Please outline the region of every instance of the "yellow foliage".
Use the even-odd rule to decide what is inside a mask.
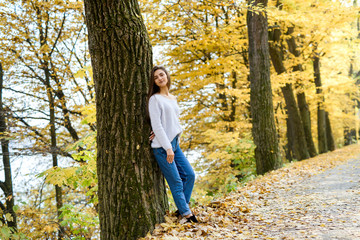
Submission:
[[[76,138],[70,131],[66,121],[71,121],[71,126],[75,129],[79,139],[90,131],[88,126],[79,124],[81,117],[78,109],[89,103],[94,96],[93,84],[91,78],[91,68],[85,65],[90,56],[86,45],[87,38],[84,26],[83,11],[83,2],[79,2],[59,0],[49,2],[36,0],[28,1],[18,1],[4,0],[0,9],[1,32],[0,41],[1,62],[6,70],[4,82],[7,88],[11,88],[10,94],[4,94],[4,101],[13,104],[10,108],[32,126],[24,127],[24,123],[20,121],[14,121],[14,127],[23,130],[20,139],[29,139],[34,142],[33,149],[44,152],[50,150],[48,145],[50,141],[48,121],[49,98],[47,90],[50,90],[54,97],[57,134],[57,147],[61,150]],[[77,77],[76,71],[85,71],[87,76],[81,75],[82,79]],[[48,78],[49,84],[44,80]],[[14,95],[14,99],[9,97]]]
[[[96,107],[95,103],[91,103],[82,108],[81,111],[84,116],[83,121],[82,119],[82,124],[86,124],[90,123],[91,124],[95,124],[96,122]]]
[[[244,3],[229,1],[207,1],[189,0],[185,2],[140,1],[149,34],[156,53],[155,63],[165,65],[172,76],[172,90],[178,97],[182,111],[181,115],[185,128],[182,144],[183,149],[196,150],[202,153],[202,157],[198,160],[197,169],[204,173],[200,181],[212,185],[219,179],[218,183],[225,184],[231,176],[237,175],[239,171],[231,167],[238,160],[235,153],[228,150],[240,145],[244,147],[240,151],[245,154],[247,149],[253,154],[253,146],[246,146],[245,142],[251,142],[251,122],[249,110],[250,95],[248,77],[249,71],[247,51],[248,45],[246,22],[245,18],[247,7]],[[357,9],[347,6],[341,1],[331,1],[325,0],[317,1],[283,0],[280,8],[275,6],[277,1],[270,1],[266,10],[270,28],[277,27],[282,31],[281,45],[287,46],[287,40],[294,36],[300,56],[296,57],[287,50],[284,56],[284,65],[287,70],[279,76],[272,68],[271,74],[274,108],[281,149],[287,144],[285,103],[280,89],[287,83],[293,83],[294,93],[305,92],[311,115],[313,137],[316,143],[317,129],[317,107],[320,102],[329,113],[335,139],[338,146],[343,144],[343,127],[355,127],[354,114],[354,99],[358,98],[357,87],[354,80],[348,73],[350,62],[357,63],[359,54],[353,54],[358,44],[354,39],[357,34],[355,25]],[[323,87],[323,95],[316,94],[312,62],[314,43],[321,54],[321,75]],[[304,71],[292,71],[292,66],[302,65]],[[266,13],[261,6],[250,10],[257,12]],[[286,34],[290,26],[294,28],[292,35]],[[355,66],[359,72],[360,66]],[[248,159],[242,155],[241,159]],[[324,96],[325,102],[321,102]]]
[[[66,182],[68,178],[72,177],[74,175],[77,168],[75,167],[61,168],[57,167],[53,167],[43,172],[43,173],[46,177],[46,183],[47,183],[60,186],[65,185]]]

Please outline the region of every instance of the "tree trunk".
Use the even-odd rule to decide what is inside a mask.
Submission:
[[[45,77],[43,83],[46,87],[46,91],[48,99],[49,105],[49,115],[50,119],[49,123],[50,127],[51,149],[50,151],[52,156],[53,168],[58,166],[57,154],[58,156],[57,145],[57,141],[55,121],[55,105],[54,92],[50,82],[51,76],[49,65],[49,61],[48,60],[50,57],[48,53],[43,53],[43,57],[41,61],[42,67],[43,72]],[[62,191],[60,186],[55,185],[55,195],[57,214],[59,226],[62,221],[61,214],[62,213],[60,209],[63,205],[62,200]],[[47,46],[47,29],[42,29],[44,28],[39,24],[39,42],[41,47]],[[42,15],[42,9],[39,7],[36,8],[37,17],[40,24]],[[58,233],[58,239],[61,240],[64,238],[64,232],[62,227],[60,227]]]
[[[55,105],[53,92],[52,92],[50,87],[47,87],[47,93],[49,104],[50,127],[51,147],[51,152],[50,150],[52,157],[53,167],[58,167],[57,150],[56,127],[55,124]],[[62,211],[60,210],[63,205],[62,196],[62,190],[61,186],[57,185],[55,185],[55,195],[57,214],[58,218],[59,226],[62,221],[61,215]],[[46,63],[44,68],[46,84],[48,86],[50,86],[50,71],[49,71],[47,63]],[[64,238],[64,234],[63,229],[61,226],[58,232],[58,239],[60,240]]]
[[[50,124],[51,148],[51,152],[53,164],[53,167],[58,167],[57,150],[56,130],[55,127],[55,115],[54,102],[54,98],[51,91],[49,91],[48,96],[49,96],[50,110]],[[57,214],[59,225],[63,220],[61,216],[62,212],[60,209],[61,209],[63,205],[62,194],[62,190],[61,186],[57,185],[55,185],[55,195]],[[64,238],[64,234],[63,229],[61,226],[58,232],[58,239],[60,240]]]
[[[5,196],[5,205],[0,201],[0,207],[4,215],[10,213],[12,217],[12,221],[6,221],[6,223],[9,227],[13,228],[13,231],[16,232],[17,230],[17,219],[16,214],[13,209],[14,205],[13,186],[12,182],[11,165],[10,161],[9,142],[6,138],[7,126],[6,127],[5,111],[3,107],[2,93],[3,89],[3,72],[2,65],[0,62],[0,134],[2,153],[5,180],[4,182],[0,181],[0,187],[3,191]],[[5,219],[3,219],[3,223],[5,222]]]
[[[318,117],[318,143],[319,153],[323,153],[328,152],[327,144],[326,129],[326,120],[325,111],[323,107],[324,98],[325,97],[321,96],[318,105],[318,109],[317,113]],[[315,81],[316,89],[316,93],[320,95],[322,94],[322,87],[320,75],[320,61],[319,57],[317,53],[314,53],[313,60],[314,77]]]
[[[270,65],[268,39],[268,32],[267,15],[260,13],[260,14],[253,11],[248,11],[247,16],[247,20],[249,44],[249,53],[250,73],[249,77],[250,81],[250,102],[253,128],[252,126],[252,133],[256,147],[255,151],[256,169],[258,174],[263,174],[267,172],[281,167],[282,163],[278,144],[278,140],[276,132],[274,117],[272,97],[272,92],[270,78]],[[257,8],[260,3],[263,7],[267,7],[267,0],[257,0],[253,1],[249,1],[250,6]]]
[[[290,162],[294,160],[295,156],[294,158],[294,150],[293,148],[294,144],[293,142],[294,138],[293,127],[288,117],[286,120],[287,133],[286,131],[287,141],[288,139],[286,146],[285,144],[285,148],[286,160],[287,158]]]
[[[334,151],[335,149],[335,144],[333,135],[332,131],[329,117],[329,114],[326,110],[325,114],[326,122],[326,131],[327,143],[327,147],[329,151]]]
[[[308,149],[308,151],[311,157],[313,157],[317,155],[316,149],[313,140],[311,128],[311,122],[310,113],[306,99],[305,93],[306,92],[302,91],[297,93],[297,101],[304,130],[305,137]],[[286,39],[289,51],[291,53],[296,57],[300,57],[300,53],[297,49],[297,47],[294,36],[290,35],[294,32],[294,27],[288,27],[288,30],[286,34],[291,36],[292,37]],[[300,64],[296,64],[298,65],[293,66],[293,71],[303,71],[302,65]],[[296,82],[296,87],[302,87],[302,84],[300,80],[297,84]]]
[[[297,94],[298,106],[299,108],[303,126],[306,140],[308,149],[308,151],[311,157],[313,157],[317,155],[316,149],[313,140],[311,128],[311,121],[309,108],[307,103],[306,100],[305,92],[300,92],[298,93]]]
[[[146,120],[146,100],[150,74],[152,66],[152,53],[150,41],[136,0],[104,1],[86,0],[85,5],[86,20],[89,33],[89,48],[91,56],[95,86],[97,115],[97,160],[99,212],[101,235],[101,240],[134,239],[143,236],[158,223],[164,220],[165,211],[168,207],[164,178],[152,154],[148,138],[151,129]]]
[[[282,92],[285,100],[289,124],[287,124],[288,138],[288,142],[293,154],[292,154],[297,160],[301,160],[306,159],[310,157],[309,153],[307,149],[307,145],[304,131],[300,116],[291,83],[286,83],[284,87],[281,87]],[[280,38],[281,34],[280,29],[274,29],[271,33],[272,38],[273,42],[269,44],[270,50],[270,54],[273,65],[277,73],[281,74],[286,71],[283,61],[283,51]],[[289,139],[290,136],[294,139]]]
[[[285,86],[281,88],[285,99],[287,112],[288,112],[288,117],[291,124],[292,131],[294,136],[293,137],[292,152],[293,150],[294,155],[297,160],[301,160],[306,159],[310,157],[307,147],[304,130],[301,120],[299,112],[297,106],[294,94],[293,95],[292,84],[287,83]]]
[[[344,127],[344,144],[345,146],[356,143],[357,142],[356,138],[356,134],[355,129],[351,129],[348,127]]]

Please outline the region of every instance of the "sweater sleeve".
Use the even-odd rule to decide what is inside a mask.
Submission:
[[[169,139],[166,134],[161,122],[161,112],[160,107],[155,97],[151,97],[149,100],[149,111],[151,123],[151,125],[156,137],[161,145],[165,150],[172,148],[171,143]]]

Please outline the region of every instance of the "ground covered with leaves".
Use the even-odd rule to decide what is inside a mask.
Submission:
[[[323,154],[311,159],[292,163],[280,169],[259,177],[228,195],[215,200],[204,206],[200,205],[192,209],[202,223],[184,223],[184,219],[176,218],[170,214],[165,217],[166,222],[158,225],[152,233],[147,235],[144,239],[272,239],[360,239],[360,145],[351,145],[327,154]]]

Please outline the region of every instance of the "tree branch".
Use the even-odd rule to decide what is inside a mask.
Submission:
[[[9,190],[8,189],[5,183],[6,182],[0,181],[0,187],[5,194],[6,195],[7,195]]]

